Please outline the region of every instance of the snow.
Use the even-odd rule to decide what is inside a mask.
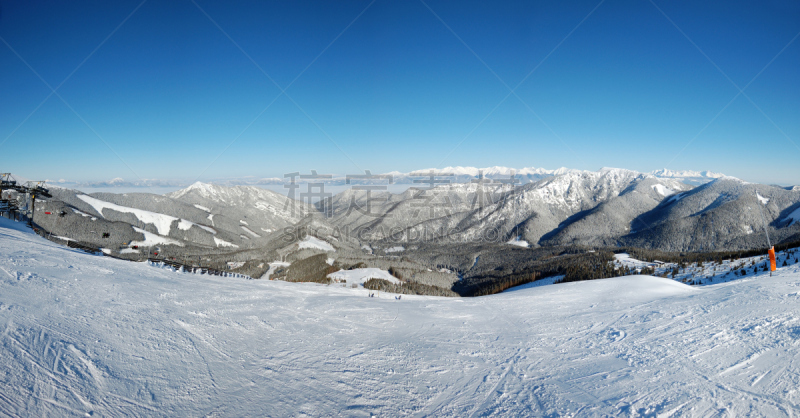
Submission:
[[[131,248],[124,248],[118,252],[121,254],[129,254],[140,253],[138,250]]]
[[[543,286],[552,285],[556,282],[561,280],[566,276],[560,275],[552,276],[539,279],[533,282],[513,287],[506,290],[503,292],[505,293],[523,290],[539,287]]]
[[[144,234],[144,241],[131,241],[129,244],[132,246],[139,246],[150,247],[160,245],[175,245],[183,247],[185,245],[179,241],[158,235],[137,227],[132,227],[135,231]]]
[[[570,172],[579,172],[580,170],[569,169],[564,167],[558,169],[552,170],[534,167],[527,167],[520,169],[508,168],[510,167],[497,166],[482,168],[454,166],[456,167],[445,167],[441,169],[436,169],[432,168],[412,171],[408,173],[394,172],[386,173],[396,177],[428,175],[432,170],[436,173],[444,173],[451,174],[455,176],[463,176],[478,177],[481,173],[485,176],[510,176],[512,173],[517,176],[548,175],[558,175]]]
[[[756,191],[756,195],[758,199],[762,204],[766,205],[769,201],[770,199],[763,197],[757,192]]]
[[[103,210],[108,209],[123,213],[130,213],[137,217],[142,222],[146,224],[153,224],[160,235],[169,235],[172,222],[178,220],[178,218],[158,213],[118,205],[100,200],[87,195],[78,195],[76,196],[93,207],[99,214],[103,215]]]
[[[335,248],[327,242],[325,241],[310,235],[307,235],[303,240],[298,243],[299,248],[302,249],[306,248],[317,249],[327,252],[334,252]]]
[[[240,225],[241,228],[246,232],[256,238],[259,238],[262,237],[248,228],[244,226]]]
[[[800,266],[781,267],[771,278],[766,274],[696,289],[661,277],[639,276],[522,288],[492,296],[476,298],[442,298],[413,296],[368,298],[369,290],[180,273],[151,265],[89,255],[39,238],[26,229],[7,229],[8,219],[0,223],[0,415],[17,416],[690,416],[797,416],[800,392]]]
[[[11,230],[20,232],[34,234],[33,230],[25,223],[21,222],[17,222],[0,216],[0,230],[0,234],[4,233],[7,230]],[[5,235],[0,235],[0,237],[5,237]]]
[[[77,209],[73,208],[72,207],[73,212],[80,215],[84,217],[90,217],[92,221],[96,220],[97,218],[90,215]]]
[[[227,247],[238,248],[239,246],[237,245],[224,240],[216,237],[213,237],[215,243],[217,247]]]
[[[261,279],[266,279],[268,280],[273,273],[279,268],[282,267],[286,267],[290,266],[290,263],[286,262],[273,262],[269,263],[270,268],[266,271],[264,275],[261,276]]]
[[[249,225],[246,221],[242,220],[240,220],[240,223],[244,225]]]
[[[666,169],[656,170],[649,173],[657,177],[666,178],[704,177],[712,179],[717,178],[725,177],[725,175],[721,173],[717,173],[709,171],[705,171],[679,170],[671,170],[664,168]]]
[[[800,221],[800,207],[799,207],[785,217],[783,219],[781,222],[791,221],[790,222],[788,226],[790,226],[799,221]]]
[[[356,268],[358,269],[346,270],[340,270],[330,274],[327,276],[336,281],[344,283],[348,286],[355,284],[363,285],[363,283],[372,278],[387,280],[395,284],[400,284],[399,280],[393,276],[388,271],[375,268]]]
[[[194,204],[194,208],[195,207],[198,209],[202,210],[206,212],[210,212],[212,211],[208,208],[204,206],[196,204]]]
[[[507,244],[508,244],[525,248],[529,248],[531,246],[530,245],[526,240],[522,240],[520,236],[518,236],[508,241]]]
[[[214,234],[218,233],[214,229],[204,225],[197,224],[193,222],[184,219],[180,219],[179,223],[178,224],[178,228],[185,231],[185,230],[189,230],[192,226],[195,226],[200,228],[210,233]]]
[[[656,263],[645,262],[632,258],[629,254],[625,253],[614,254],[615,265],[624,266],[635,269],[640,269],[644,267],[653,267],[657,265]]]
[[[614,263],[618,267],[625,266],[640,273],[643,267],[653,268],[656,276],[669,277],[676,281],[703,286],[713,285],[738,280],[745,280],[754,277],[770,276],[763,270],[768,262],[765,251],[764,255],[724,260],[720,263],[712,262],[691,263],[682,267],[676,263],[648,262],[635,259],[626,253],[616,254]],[[795,259],[799,257],[794,251],[800,252],[800,250],[776,251],[776,264],[781,267],[785,261],[787,265],[794,264]]]
[[[194,190],[200,195],[206,198],[216,197],[216,191],[212,184],[205,183],[197,181],[186,188],[173,193],[173,197],[179,198],[185,195]]]
[[[684,192],[680,193],[674,194],[668,199],[667,198],[667,203],[673,202],[677,202],[679,201],[688,195],[688,192]]]
[[[401,246],[396,246],[384,250],[386,254],[387,253],[400,252],[405,251],[405,247]]]
[[[653,189],[659,194],[666,197],[667,196],[673,195],[675,192],[672,190],[661,184],[657,184],[652,186]]]

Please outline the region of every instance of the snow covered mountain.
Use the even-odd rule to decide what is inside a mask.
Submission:
[[[724,174],[707,171],[677,170],[670,170],[665,168],[665,169],[656,170],[649,173],[656,177],[674,179],[694,186],[701,185],[725,176]]]
[[[386,174],[392,176],[394,183],[401,184],[417,184],[432,172],[435,173],[453,183],[468,183],[481,178],[496,180],[505,179],[509,179],[513,175],[516,181],[521,184],[538,181],[544,178],[560,175],[572,172],[579,172],[582,170],[569,169],[564,167],[552,170],[532,167],[517,169],[506,167],[496,166],[484,168],[466,167],[456,166],[454,167],[447,167],[440,169],[423,169],[405,173],[395,171]]]
[[[748,183],[732,177],[721,177],[709,183],[665,199],[658,207],[637,217],[632,226],[637,231],[623,239],[624,244],[674,251],[726,250],[767,247],[766,226],[772,243],[800,239],[800,225],[793,221],[800,206],[800,191],[789,190],[779,187]]]
[[[287,206],[287,199],[279,194],[252,186],[226,187],[197,183],[187,188],[164,196],[145,193],[97,193],[89,195],[70,189],[52,188],[53,199],[38,203],[35,218],[37,225],[50,233],[117,253],[130,255],[158,246],[184,247],[184,251],[211,252],[263,247],[270,241],[269,235],[281,229],[295,224],[313,209],[291,200]],[[197,247],[193,251],[187,247]]]
[[[623,169],[605,168],[596,172],[570,171],[514,187],[489,180],[481,183],[447,184],[422,192],[411,189],[402,194],[372,194],[368,212],[367,193],[363,191],[349,191],[334,198],[332,224],[355,230],[360,237],[369,240],[409,242],[435,239],[456,242],[488,243],[509,242],[526,246],[574,245],[611,246],[629,245],[673,251],[723,250],[762,247],[766,244],[763,232],[754,235],[753,231],[763,231],[764,220],[769,224],[769,232],[775,242],[800,239],[800,222],[794,221],[800,208],[800,193],[794,188],[749,184],[737,179],[712,173],[674,172],[660,171],[661,177]],[[687,184],[683,175],[696,175],[712,180],[696,188]],[[757,192],[763,197],[763,220],[754,201]],[[466,169],[459,172],[469,175],[476,173]],[[714,222],[704,227],[713,218]]]
[[[525,169],[521,173],[528,179],[544,176],[538,180],[524,184],[515,171],[500,166],[483,170],[467,167],[448,167],[450,179],[435,175],[432,183],[419,183],[399,194],[354,187],[312,206],[257,186],[224,186],[198,182],[164,196],[142,193],[88,195],[68,189],[54,188],[54,199],[38,207],[37,222],[46,230],[62,237],[117,251],[132,242],[139,246],[168,245],[218,251],[278,247],[267,245],[282,229],[296,225],[309,215],[327,226],[344,230],[353,241],[392,246],[392,242],[437,241],[501,244],[509,242],[522,246],[578,245],[611,247],[629,245],[675,251],[751,248],[764,245],[755,231],[762,231],[764,219],[775,242],[800,238],[800,222],[794,221],[800,204],[799,189],[751,184],[715,173],[657,171],[656,175],[609,167],[597,171]],[[756,192],[770,200],[763,201],[764,217],[759,224],[751,202]],[[716,178],[693,189],[685,180],[696,175],[706,179]],[[46,212],[64,214],[58,217],[41,215]]]
[[[191,204],[196,207],[200,207],[210,213],[224,214],[230,217],[240,217],[239,221],[245,225],[251,222],[260,224],[256,227],[263,232],[269,233],[283,227],[293,225],[310,213],[316,213],[316,209],[297,200],[290,199],[283,195],[272,191],[254,186],[234,186],[230,187],[200,182],[196,182],[188,187],[165,195],[175,200]]]
[[[653,208],[663,199],[676,191],[687,190],[691,187],[671,179],[658,179],[652,176],[624,169],[605,168],[596,172],[570,171],[517,187],[494,182],[444,185],[422,193],[412,189],[400,195],[380,194],[373,202],[373,216],[352,209],[366,207],[366,193],[353,191],[334,199],[334,215],[331,220],[334,224],[370,232],[362,235],[375,240],[390,239],[401,236],[403,240],[412,240],[416,237],[438,237],[452,240],[476,242],[486,241],[505,242],[516,237],[536,246],[545,235],[552,235],[575,215],[592,209],[600,204],[619,197],[622,193],[630,188],[630,197],[641,195],[647,197],[647,202],[637,202],[629,208],[625,203],[633,200],[619,200],[617,206],[625,206],[625,210],[616,214],[620,219],[610,229],[618,233],[624,232],[634,218],[644,212]],[[590,233],[599,235],[598,229],[590,229]]]

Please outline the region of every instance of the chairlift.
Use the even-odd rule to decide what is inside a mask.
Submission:
[[[17,182],[11,177],[11,173],[0,173],[0,186],[3,188],[11,188],[15,187]]]

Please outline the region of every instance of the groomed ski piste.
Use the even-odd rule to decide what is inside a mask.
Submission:
[[[800,416],[800,270],[797,264],[779,268],[772,277],[761,273],[718,284],[692,287],[671,279],[642,276],[519,288],[497,295],[475,298],[445,298],[381,294],[371,299],[363,289],[191,274],[84,253],[41,239],[21,224],[0,220],[0,416],[624,416]]]

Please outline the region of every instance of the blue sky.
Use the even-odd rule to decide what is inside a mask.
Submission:
[[[750,181],[800,185],[800,4],[793,1],[714,2],[627,0],[543,2],[387,1],[307,2],[214,2],[206,0],[83,2],[0,1],[0,169],[29,177],[80,181],[141,178],[202,179],[244,176],[277,177],[292,171],[351,174],[367,169],[378,172],[458,165],[596,169],[607,166],[646,171],[662,168],[718,171]]]

